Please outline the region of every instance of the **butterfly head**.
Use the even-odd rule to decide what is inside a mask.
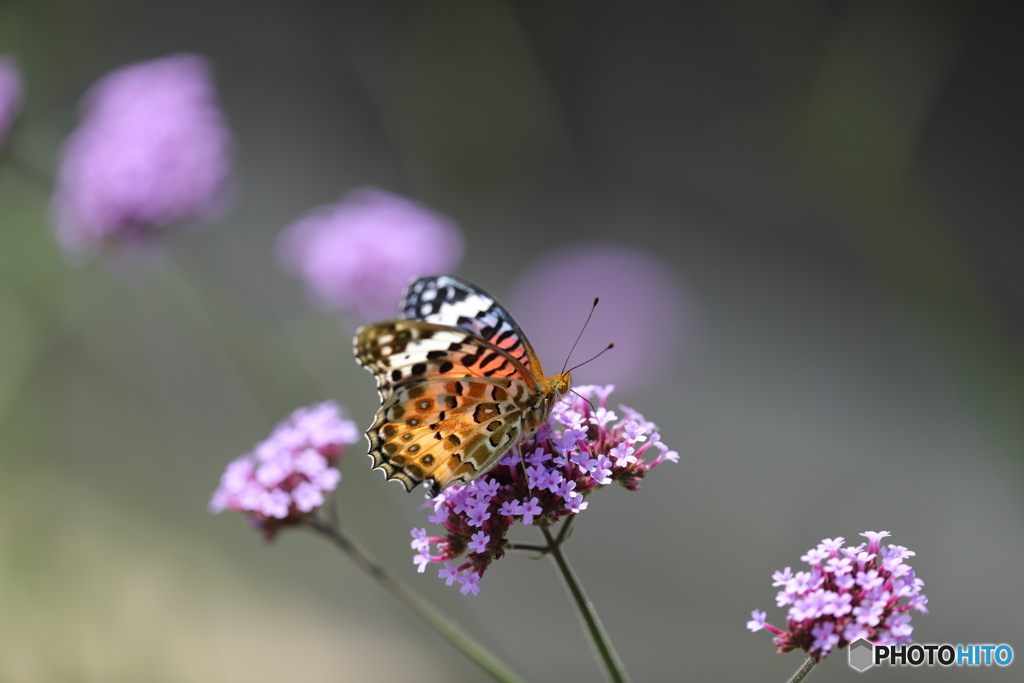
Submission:
[[[556,401],[562,397],[568,394],[571,388],[571,372],[562,372],[552,377],[550,381],[550,388],[554,393]]]

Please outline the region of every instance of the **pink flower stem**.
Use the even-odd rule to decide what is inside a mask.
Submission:
[[[345,534],[334,524],[315,516],[310,516],[306,523],[307,528],[327,538],[353,560],[357,566],[365,572],[387,591],[407,606],[452,645],[496,680],[508,683],[525,683],[518,675],[433,606],[410,588],[393,577],[361,547]]]
[[[591,640],[592,645],[599,660],[603,665],[609,680],[615,683],[624,683],[629,680],[626,672],[606,633],[593,605],[587,597],[563,553],[559,541],[554,538],[547,527],[541,526],[541,531],[548,543],[547,550],[554,560],[569,592],[578,609],[580,618]]]

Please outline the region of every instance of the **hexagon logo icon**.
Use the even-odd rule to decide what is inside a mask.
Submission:
[[[866,639],[860,638],[849,645],[848,652],[848,662],[850,667],[860,672],[865,671],[874,665],[873,658],[873,645]]]

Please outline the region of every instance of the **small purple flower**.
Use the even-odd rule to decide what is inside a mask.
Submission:
[[[867,551],[869,554],[876,555],[878,554],[880,547],[880,543],[882,539],[891,536],[890,531],[873,532],[870,531],[859,534],[869,540]]]
[[[565,510],[572,514],[580,512],[588,507],[589,503],[585,501],[584,495],[579,493],[573,493],[566,503]]]
[[[499,507],[498,513],[503,516],[510,517],[516,514],[519,507],[519,504],[514,500],[504,500]],[[434,523],[443,523],[447,518],[446,514],[440,521]]]
[[[550,454],[546,453],[542,447],[538,447],[534,452],[526,457],[526,461],[532,465],[541,465],[550,460]]]
[[[594,459],[595,466],[593,470],[593,477],[598,484],[605,485],[612,483],[612,476],[613,461],[603,454]]]
[[[792,574],[791,567],[786,566],[785,570],[773,572],[773,582],[772,586],[777,587],[786,585],[792,578]]]
[[[629,444],[624,442],[618,445],[610,451],[610,455],[615,461],[615,466],[623,467],[633,462],[636,462],[636,456],[633,454],[635,449]]]
[[[414,529],[411,530],[411,535],[413,539],[410,543],[411,547],[416,550],[429,549],[429,545],[430,541],[427,537],[425,529]]]
[[[528,467],[526,470],[528,481],[528,486],[530,489],[541,488],[546,488],[546,484],[549,474],[547,469],[542,466],[536,466],[532,467]]]
[[[840,550],[846,539],[842,537],[837,537],[834,539],[824,539],[820,545],[819,543],[819,548],[830,553],[830,555]]]
[[[755,632],[763,629],[765,626],[766,613],[758,610],[753,610],[751,613],[752,619],[747,622],[747,627],[750,631]]]
[[[8,131],[20,111],[22,103],[22,84],[20,74],[13,59],[6,56],[0,56],[0,149],[5,144]]]
[[[580,512],[589,506],[586,496],[605,485],[618,482],[631,491],[639,489],[641,481],[652,468],[667,459],[659,443],[657,427],[632,410],[620,406],[624,418],[611,418],[606,403],[612,387],[580,386],[554,408],[548,422],[540,427],[534,436],[517,445],[484,476],[465,485],[451,486],[432,500],[430,521],[443,527],[443,537],[427,537],[425,530],[413,529],[413,547],[417,552],[414,562],[418,564],[429,551],[422,544],[436,544],[437,552],[430,561],[446,563],[438,575],[451,586],[457,574],[463,594],[479,592],[477,583],[491,563],[504,555],[509,530],[518,519],[527,525],[548,525]],[[638,426],[653,438],[642,442],[635,438]],[[466,560],[454,568],[450,561],[465,554]],[[587,399],[593,400],[600,405],[592,408]],[[551,458],[553,452],[562,452],[562,456]],[[805,580],[810,583],[813,579],[809,573]],[[652,461],[644,458],[654,454]]]
[[[850,572],[852,568],[851,560],[847,558],[830,557],[826,564],[826,571],[835,575],[840,576],[844,575]]]
[[[915,609],[925,614],[927,598],[920,591],[924,584],[902,560],[915,554],[901,546],[881,547],[880,542],[889,532],[864,532],[868,542],[856,547],[841,548],[844,538],[827,539],[800,558],[811,566],[811,571],[792,573],[790,568],[773,574],[773,586],[782,587],[775,599],[779,607],[789,605],[786,631],[765,622],[765,613],[755,610],[746,627],[753,631],[767,629],[775,635],[774,642],[780,653],[802,648],[818,662],[834,649],[844,647],[861,637],[878,644],[905,644],[913,641],[909,610]]]
[[[379,189],[364,187],[353,191],[337,204],[321,207],[287,228],[281,235],[277,244],[279,260],[286,271],[301,278],[314,302],[328,310],[351,311],[364,320],[392,316],[396,313],[395,304],[408,281],[414,277],[453,270],[460,261],[464,250],[462,233],[450,220],[412,201]]]
[[[438,577],[445,580],[447,586],[451,586],[458,578],[459,574],[459,570],[453,566],[450,561],[446,561],[444,567],[438,571]]]
[[[346,446],[358,440],[359,431],[354,422],[345,419],[339,406],[333,402],[326,402],[297,410],[276,426],[269,438],[256,446],[253,451],[240,457],[228,465],[209,504],[210,511],[215,514],[227,509],[246,513],[256,528],[260,529],[267,540],[271,540],[281,527],[296,524],[324,503],[324,494],[335,489],[342,475],[335,467]],[[424,568],[431,559],[429,552],[431,540],[424,530],[413,530],[412,547],[420,551]]]
[[[523,501],[517,509],[517,513],[523,516],[523,523],[526,525],[532,525],[534,518],[542,513],[542,509],[539,505],[539,500],[536,496],[527,501]]]
[[[801,556],[801,560],[813,566],[821,563],[830,557],[830,553],[822,548],[821,547],[809,550],[807,554]]]
[[[500,487],[500,483],[485,476],[471,482],[479,494],[483,495],[486,499],[488,501],[496,495]]]
[[[471,542],[467,546],[472,552],[481,553],[486,552],[487,544],[490,539],[490,536],[481,531],[473,534]]]
[[[193,54],[179,54],[118,69],[97,82],[83,99],[81,124],[65,142],[53,204],[58,241],[71,253],[92,253],[105,244],[148,244],[156,234],[189,219],[209,217],[222,207],[231,173],[231,134],[220,111],[207,60]]]
[[[576,494],[573,492],[577,484],[575,481],[563,480],[557,488],[553,492],[562,497],[567,503],[573,500]]]
[[[478,527],[482,527],[485,521],[490,517],[490,513],[488,510],[486,505],[482,506],[475,505],[467,509],[467,518],[472,526]]]
[[[833,633],[834,623],[826,621],[817,625],[812,628],[812,634],[814,638],[813,648],[822,653],[823,656],[833,648],[840,640],[840,636]]]
[[[480,578],[481,578],[479,574],[466,572],[457,579],[462,585],[460,592],[464,595],[471,593],[475,595],[479,593],[480,589],[477,584]]]

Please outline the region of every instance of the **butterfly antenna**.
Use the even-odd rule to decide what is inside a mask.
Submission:
[[[587,319],[584,324],[566,359],[562,369],[563,374],[570,358],[591,319],[595,309],[599,302],[599,297],[595,297],[593,304]]]
[[[588,403],[590,407],[592,412],[596,413],[596,408],[592,401],[588,398],[584,396],[576,391],[571,389],[570,391],[578,397]]]
[[[520,464],[522,469],[524,478],[526,481],[528,489],[528,493],[532,493],[533,490],[529,482],[529,476],[527,472],[527,468],[524,456],[521,447],[519,453]]]
[[[571,372],[580,367],[596,359],[615,346],[614,343],[611,343],[601,351],[589,359],[570,368],[568,372]]]

